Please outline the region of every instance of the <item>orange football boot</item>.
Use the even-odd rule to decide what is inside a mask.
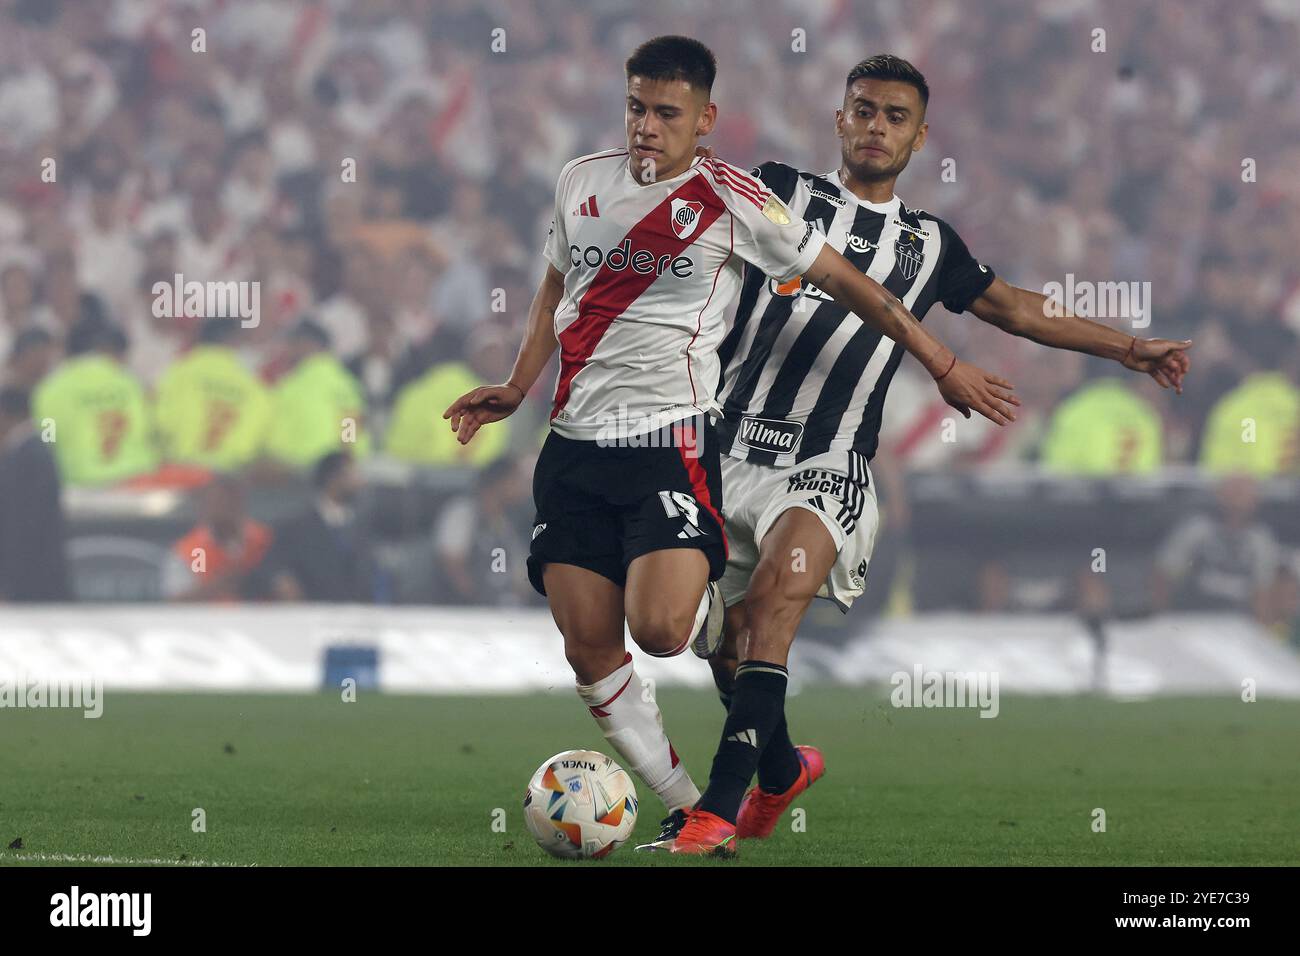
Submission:
[[[737,816],[736,834],[739,839],[766,838],[772,834],[779,819],[794,800],[825,774],[825,761],[818,749],[808,745],[800,745],[795,748],[801,764],[800,772],[794,783],[784,792],[775,794],[769,793],[756,786],[750,789],[744,797]]]
[[[736,827],[713,813],[698,809],[691,809],[680,831],[669,847],[672,853],[681,853],[730,857],[736,855]]]

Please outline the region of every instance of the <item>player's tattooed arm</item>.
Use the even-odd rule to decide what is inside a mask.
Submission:
[[[520,347],[511,375],[505,383],[479,387],[460,397],[443,413],[461,444],[467,444],[482,425],[502,420],[512,414],[522,403],[526,394],[539,377],[558,345],[554,330],[555,313],[564,294],[564,276],[550,264],[531,303],[524,339]]]
[[[1187,350],[1192,344],[1191,340],[1145,339],[1069,313],[1054,315],[1062,309],[1048,309],[1049,298],[1042,294],[1010,285],[996,277],[989,286],[970,306],[970,311],[982,320],[1007,332],[1049,347],[1072,350],[1118,361],[1127,368],[1148,374],[1163,387],[1181,392],[1184,377],[1191,367]]]
[[[897,298],[872,279],[862,273],[831,247],[825,245],[804,277],[833,297],[835,301],[902,346],[930,372],[946,402],[968,418],[973,410],[1001,426],[1015,420],[1014,406],[1020,405],[1009,382],[961,360],[936,337],[925,329]]]

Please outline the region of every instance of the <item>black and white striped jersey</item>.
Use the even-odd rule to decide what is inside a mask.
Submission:
[[[747,265],[735,321],[718,351],[723,373],[717,397],[724,413],[718,427],[721,453],[760,464],[787,466],[827,452],[855,450],[869,460],[875,455],[886,390],[906,351],[801,277],[782,283]],[[907,209],[896,196],[884,204],[867,203],[842,186],[837,171],[820,176],[770,161],[753,172],[797,215],[826,236],[828,243],[899,299],[920,320],[937,300],[960,314],[993,282],[993,272],[972,257],[961,239],[946,222],[923,211]]]

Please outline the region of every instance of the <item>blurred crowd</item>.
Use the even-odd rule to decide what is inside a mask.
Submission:
[[[952,222],[976,256],[1012,283],[1035,289],[1066,280],[1151,282],[1150,335],[1196,339],[1184,396],[1071,353],[1054,353],[938,309],[929,319],[952,346],[1017,383],[1026,413],[1013,430],[958,421],[959,441],[941,441],[935,424],[945,413],[934,390],[905,363],[890,400],[880,457],[901,468],[972,467],[1023,461],[1084,475],[1150,471],[1179,462],[1262,477],[1300,474],[1300,178],[1300,8],[1290,0],[1160,3],[1093,0],[667,2],[536,0],[0,0],[0,378],[12,409],[27,401],[35,426],[56,423],[49,440],[64,484],[201,484],[213,472],[257,483],[268,466],[309,473],[331,452],[394,458],[422,467],[484,467],[508,458],[524,472],[543,435],[552,376],[543,376],[521,414],[458,447],[440,412],[472,385],[506,376],[539,274],[557,171],[570,157],[623,142],[623,59],[639,41],[661,32],[687,33],[709,43],[719,59],[719,124],[710,142],[724,159],[747,166],[771,159],[822,171],[839,163],[832,123],[848,68],[871,53],[894,52],[915,62],[930,82],[929,141],[898,183],[903,200]],[[218,320],[203,307],[175,310],[174,282],[256,284],[257,320]],[[446,542],[465,541],[465,503],[438,524]]]

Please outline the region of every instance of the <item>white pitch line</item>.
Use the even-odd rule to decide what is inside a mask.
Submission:
[[[135,858],[82,854],[56,854],[13,852],[0,851],[0,863],[11,860],[17,862],[52,862],[148,866],[234,867],[247,865],[241,864],[200,860],[182,860],[155,858]]]

